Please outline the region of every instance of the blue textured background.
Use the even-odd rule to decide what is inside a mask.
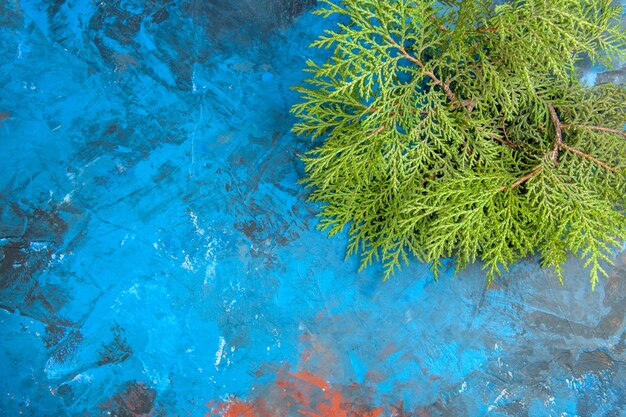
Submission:
[[[288,110],[298,97],[288,88],[301,80],[304,60],[319,53],[306,47],[330,22],[309,14],[298,1],[182,1],[0,0],[0,406],[2,416],[208,416],[241,417],[303,416],[318,417],[499,416],[626,416],[625,320],[626,300],[626,254],[618,254],[610,275],[593,293],[580,263],[568,262],[564,286],[531,259],[518,265],[488,290],[479,266],[473,266],[454,277],[450,269],[435,283],[426,266],[416,263],[384,284],[376,266],[358,274],[355,258],[343,263],[345,236],[329,239],[315,229],[315,206],[305,203],[306,193],[296,182],[303,171],[296,157],[310,145],[288,132],[294,121]]]

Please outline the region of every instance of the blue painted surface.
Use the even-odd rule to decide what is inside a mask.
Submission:
[[[356,259],[343,260],[345,236],[329,239],[314,229],[316,207],[305,203],[306,193],[296,182],[303,170],[295,156],[311,146],[288,132],[294,120],[287,112],[297,96],[288,88],[301,80],[304,60],[318,53],[305,47],[329,24],[307,13],[293,20],[267,15],[273,10],[251,7],[245,0],[228,7],[217,2],[120,2],[9,0],[0,3],[0,167],[0,250],[0,407],[2,415],[59,416],[317,416],[322,417],[439,416],[621,416],[626,412],[625,326],[626,288],[626,255],[618,253],[611,277],[592,292],[580,264],[568,262],[564,287],[532,260],[520,264],[488,290],[479,266],[473,266],[454,277],[450,269],[435,283],[427,267],[416,263],[384,284],[377,266],[356,274]]]

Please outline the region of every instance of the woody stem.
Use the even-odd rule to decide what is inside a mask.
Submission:
[[[458,101],[458,98],[450,88],[448,83],[443,82],[438,78],[434,72],[426,69],[422,61],[416,58],[407,52],[405,48],[399,44],[391,37],[389,37],[390,42],[397,48],[404,57],[418,65],[421,68],[425,75],[432,79],[435,86],[441,86],[449,100],[453,103]]]

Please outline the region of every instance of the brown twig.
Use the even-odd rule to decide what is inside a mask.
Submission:
[[[562,142],[562,129],[572,125],[562,124],[552,103],[548,103],[548,107],[550,116],[555,128],[555,144],[553,149],[551,152],[551,156],[556,165],[557,161],[558,155],[558,149],[561,148],[594,162],[610,172],[615,172],[614,168],[592,156],[570,146]],[[609,131],[613,133],[619,132],[612,129],[596,126],[589,126],[594,130],[605,131]]]
[[[444,31],[448,31],[448,29],[446,26],[439,22],[439,21],[434,15],[430,15],[428,18],[438,23],[438,27],[442,30]]]
[[[504,145],[508,146],[512,148],[515,147],[512,143],[508,143],[499,135],[489,132],[485,132],[481,130],[485,135],[489,137],[498,141]]]
[[[487,27],[483,28],[479,28],[473,31],[479,33],[484,33],[493,32],[503,29],[499,27]],[[511,27],[510,26],[506,26],[507,29],[511,29]]]
[[[370,136],[370,138],[376,136],[380,133],[385,129],[385,125],[383,124],[374,132]]]
[[[558,150],[562,143],[562,136],[561,123],[559,119],[555,109],[552,103],[548,103],[548,108],[551,119],[555,128],[555,143],[553,148],[551,152],[551,157],[556,166],[558,163]]]
[[[615,173],[616,169],[608,165],[602,161],[592,156],[570,146],[563,142],[563,134],[562,129],[574,129],[579,128],[614,133],[626,136],[623,132],[613,129],[597,126],[572,125],[561,123],[555,108],[551,102],[548,106],[550,117],[555,129],[555,141],[552,150],[545,155],[550,157],[556,166],[558,163],[558,155],[559,149],[563,149],[589,160],[597,164],[608,171]],[[504,190],[508,188],[514,189],[536,175],[542,170],[541,164],[531,172],[522,177],[509,186],[503,186],[499,189]],[[542,129],[541,124],[538,128]],[[556,179],[562,184],[558,178]]]
[[[508,146],[512,148],[516,148],[516,145],[510,141],[506,131],[506,116],[507,115],[503,114],[502,121],[502,129],[504,137],[504,141]]]
[[[615,168],[609,166],[605,163],[592,156],[582,152],[563,143],[561,143],[561,147],[564,149],[580,156],[596,163],[605,169],[611,172],[615,172]]]
[[[413,62],[421,68],[425,75],[432,79],[435,86],[441,86],[451,103],[459,102],[458,98],[450,88],[448,83],[446,83],[440,80],[433,71],[427,70],[421,60],[416,58],[407,52],[405,48],[399,44],[391,37],[389,37],[390,42],[397,48],[404,57]],[[464,100],[462,104],[470,111],[473,109],[474,104],[474,100]],[[457,107],[453,104],[452,109],[453,110]]]
[[[616,134],[622,136],[626,139],[626,132],[615,129],[599,126],[576,125],[566,124],[561,123],[561,128],[568,129],[578,129],[598,131]]]
[[[561,187],[565,187],[565,185],[562,180],[561,180],[555,175],[553,171],[549,171],[550,175],[558,182]]]
[[[519,179],[515,182],[509,186],[503,186],[500,188],[502,191],[508,188],[512,188],[510,189],[516,188],[536,175],[542,170],[542,166],[540,165],[537,167],[532,171]]]
[[[389,37],[390,42],[397,48],[399,49],[399,50],[406,58],[415,63],[421,68],[424,69],[424,65],[421,60],[418,59],[409,54],[405,49],[405,48],[400,45],[391,37]]]

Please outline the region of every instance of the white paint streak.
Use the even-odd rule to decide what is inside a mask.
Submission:
[[[200,236],[204,235],[205,232],[204,229],[199,227],[198,222],[198,218],[196,214],[192,211],[190,209],[189,214],[190,217],[196,233],[197,234]]]
[[[462,393],[466,391],[467,387],[467,383],[468,382],[464,381],[463,382],[460,389],[459,388],[458,393]]]
[[[185,269],[192,272],[195,272],[191,259],[188,254],[185,254],[185,259],[181,266]]]
[[[216,351],[215,360],[214,364],[216,368],[218,367],[222,359],[223,354],[226,343],[224,337],[220,336],[218,350]]]
[[[492,403],[488,408],[488,412],[492,411],[498,404],[499,401],[503,398],[508,398],[508,397],[510,394],[506,388],[501,391],[501,392]]]

